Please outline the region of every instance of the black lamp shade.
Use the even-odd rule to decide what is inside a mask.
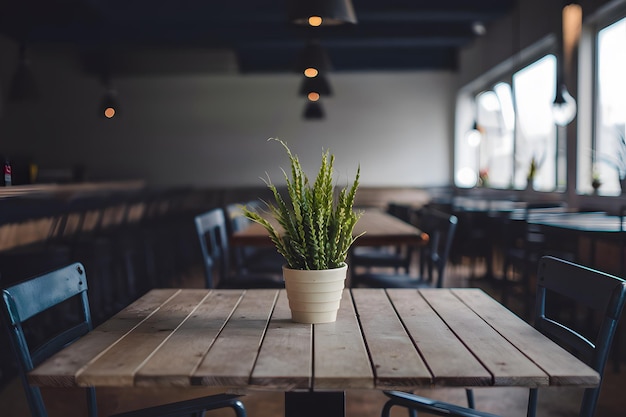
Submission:
[[[307,103],[305,107],[303,115],[304,119],[311,120],[317,120],[325,118],[325,113],[320,101],[311,101],[307,100]]]
[[[295,66],[295,71],[300,73],[309,68],[316,68],[321,74],[332,70],[332,66],[330,58],[325,48],[323,48],[317,40],[312,40],[307,43],[302,51],[298,55]]]
[[[288,0],[287,4],[288,10],[288,17],[291,22],[302,25],[308,25],[308,19],[312,16],[318,16],[322,18],[322,25],[337,25],[347,23],[357,24],[357,20],[351,0]]]
[[[303,96],[307,96],[311,93],[317,93],[321,96],[332,96],[333,93],[330,84],[327,79],[323,74],[318,74],[317,76],[312,78],[304,77],[302,81],[300,86],[299,95]]]

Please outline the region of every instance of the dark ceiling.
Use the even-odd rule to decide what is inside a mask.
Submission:
[[[93,57],[106,58],[113,68],[122,66],[114,62],[124,54],[150,50],[154,58],[157,51],[189,50],[207,51],[208,56],[220,56],[214,51],[229,51],[240,73],[277,72],[292,71],[295,58],[308,39],[317,39],[328,51],[335,71],[408,70],[455,70],[457,66],[457,51],[471,42],[476,35],[472,25],[478,22],[486,25],[510,11],[517,0],[352,0],[358,23],[331,27],[307,28],[294,25],[287,21],[285,0],[0,0],[0,33],[18,41],[38,47],[49,44],[67,44],[73,46],[89,67],[94,65]],[[164,54],[163,61],[176,59]],[[177,66],[167,62],[170,71]]]

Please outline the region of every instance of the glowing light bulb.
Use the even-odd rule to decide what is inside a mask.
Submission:
[[[313,78],[317,76],[319,72],[317,69],[311,67],[304,70],[304,75],[309,78]]]
[[[320,26],[322,23],[322,18],[319,16],[310,16],[308,20],[309,25],[315,27]]]
[[[107,107],[104,111],[104,116],[109,119],[114,117],[115,113],[115,109],[111,107]]]
[[[556,95],[555,100],[552,106],[552,114],[555,123],[560,126],[565,126],[571,122],[576,115],[577,109],[576,101],[569,93],[564,85],[561,85]]]
[[[307,98],[308,96],[309,101],[310,101],[314,102],[319,100],[320,98],[320,94],[316,92],[309,92]]]

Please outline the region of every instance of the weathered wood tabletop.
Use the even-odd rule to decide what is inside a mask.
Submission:
[[[353,233],[354,236],[361,235],[355,242],[355,245],[373,246],[382,245],[413,244],[417,246],[428,243],[428,235],[412,225],[379,209],[365,209],[356,224]],[[272,245],[267,232],[262,226],[253,222],[250,226],[242,230],[234,232],[230,241],[232,245],[247,246],[255,246]]]
[[[79,386],[217,386],[236,391],[275,390],[343,391],[349,389],[411,389],[427,386],[516,386],[539,387],[553,385],[596,386],[600,381],[597,373],[541,334],[479,289],[359,289],[345,290],[336,323],[314,325],[291,322],[285,290],[243,290],[155,289],[28,374],[33,385],[62,387]]]

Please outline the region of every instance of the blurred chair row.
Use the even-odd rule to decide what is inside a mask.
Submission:
[[[180,278],[201,264],[193,220],[196,213],[205,211],[208,205],[203,194],[191,189],[176,189],[163,190],[147,189],[107,192],[85,192],[64,198],[57,196],[40,196],[7,198],[0,201],[0,287],[6,287],[22,280],[77,261],[81,261],[90,272],[90,284],[89,299],[94,323],[99,324],[151,288],[176,285]],[[6,335],[0,336],[0,382],[5,383],[16,373],[16,364],[9,359]],[[53,325],[58,319],[49,317],[50,322],[42,323],[42,328]]]

